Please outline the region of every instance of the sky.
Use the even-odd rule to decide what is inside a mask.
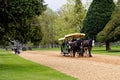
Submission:
[[[62,5],[67,3],[67,0],[44,0],[45,2],[46,4],[47,2],[49,9],[50,7],[53,11],[57,11]],[[82,0],[82,3],[85,4],[87,0]],[[90,1],[92,0],[88,0]]]
[[[47,5],[48,3],[48,7],[52,9],[54,11],[55,11],[59,10],[62,5],[67,3],[67,0],[44,0]],[[86,4],[87,1],[91,2],[93,0],[81,0],[84,6],[88,5],[87,6],[87,9],[89,5]],[[118,0],[113,0],[116,1]]]
[[[48,6],[49,7],[53,10],[55,11],[61,7],[61,6],[67,2],[66,0],[44,0],[46,4],[47,2]]]

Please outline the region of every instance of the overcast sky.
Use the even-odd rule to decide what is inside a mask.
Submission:
[[[48,4],[48,8],[49,6],[52,10],[57,11],[62,5],[67,3],[67,0],[43,0]],[[87,0],[86,0],[82,0],[82,3],[85,4]],[[90,0],[88,0],[88,1],[92,1]]]
[[[67,3],[67,0],[44,0],[48,5],[48,7],[55,11],[57,11],[62,5]],[[91,2],[92,0],[81,0],[85,7],[86,5],[88,9],[89,4],[88,6],[86,3],[86,1],[87,1]],[[116,1],[118,0],[113,0]]]
[[[48,8],[49,7],[53,10],[55,11],[61,7],[61,6],[67,2],[66,0],[43,0],[48,4]]]

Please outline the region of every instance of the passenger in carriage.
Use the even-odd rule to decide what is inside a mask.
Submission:
[[[63,49],[69,44],[68,41],[69,40],[63,40],[61,47],[61,52],[63,52]]]
[[[76,38],[73,37],[72,42],[76,41]]]
[[[64,46],[65,48],[65,40],[63,40],[61,46],[61,54],[63,51]]]

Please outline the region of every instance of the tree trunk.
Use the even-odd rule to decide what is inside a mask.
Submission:
[[[106,42],[106,51],[111,50],[110,45],[110,43],[108,42]]]

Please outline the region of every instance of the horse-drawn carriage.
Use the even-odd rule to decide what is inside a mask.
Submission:
[[[61,53],[63,56],[68,55],[75,57],[76,52],[78,55],[79,56],[83,56],[83,55],[85,52],[89,54],[87,55],[91,57],[92,55],[91,56],[92,42],[94,41],[90,40],[85,40],[81,39],[86,35],[83,33],[75,33],[66,35],[64,36],[66,37],[58,39],[62,41],[61,48]]]

